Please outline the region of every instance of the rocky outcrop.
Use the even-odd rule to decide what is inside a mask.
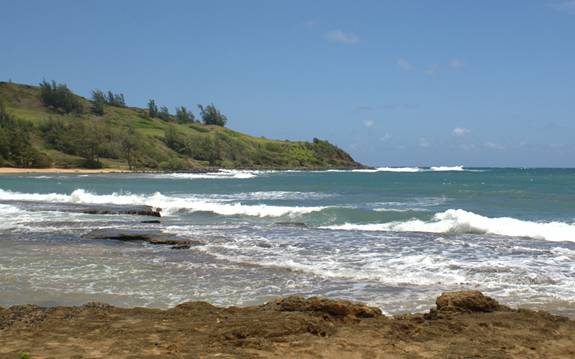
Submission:
[[[437,301],[439,315],[432,321],[420,313],[390,317],[382,316],[379,309],[348,301],[294,296],[276,300],[262,306],[221,308],[205,302],[187,302],[167,310],[147,308],[119,308],[100,303],[91,303],[77,307],[59,307],[43,308],[33,305],[20,305],[0,310],[0,358],[17,358],[20,352],[28,353],[31,358],[216,358],[325,358],[336,359],[359,358],[575,358],[575,321],[541,312],[526,310],[499,310],[503,306],[478,292],[443,293]]]
[[[97,214],[102,215],[106,214],[119,215],[133,215],[144,216],[161,217],[161,209],[148,206],[142,206],[125,208],[119,207],[90,207],[78,208],[78,212],[86,214]]]
[[[458,291],[456,292],[450,292],[442,293],[436,300],[437,310],[444,312],[448,311],[453,312],[491,312],[499,310],[509,309],[501,305],[495,300],[490,297],[484,295],[478,291]]]
[[[335,300],[324,298],[314,297],[306,298],[299,296],[289,296],[289,297],[279,299],[274,303],[271,304],[271,308],[281,311],[314,312],[327,314],[336,317],[345,317],[350,316],[360,318],[369,318],[381,316],[382,314],[381,309],[374,307],[370,307],[364,304],[343,300]]]
[[[0,203],[14,205],[28,211],[52,211],[78,213],[102,215],[129,215],[155,217],[161,217],[162,210],[163,209],[145,205],[127,205],[105,204],[84,204],[72,203],[50,202],[28,201],[2,200]]]
[[[136,241],[141,241],[156,245],[170,245],[174,249],[185,249],[189,248],[193,245],[202,245],[204,242],[197,240],[182,239],[169,234],[158,231],[135,230],[123,229],[95,229],[83,235],[82,238],[86,239],[99,240]]]

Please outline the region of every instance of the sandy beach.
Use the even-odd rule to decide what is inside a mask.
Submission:
[[[187,302],[167,310],[140,308],[125,309],[98,303],[90,303],[83,306],[43,308],[32,305],[22,305],[0,310],[0,358],[15,358],[21,353],[27,353],[32,358],[209,358],[522,358],[573,358],[575,354],[575,321],[543,312],[511,309],[478,292],[463,292],[445,293],[436,300],[436,307],[426,313],[389,317],[382,315],[380,309],[350,302],[317,298],[289,297],[270,302],[261,306],[220,308],[205,302]]]
[[[130,172],[129,170],[108,168],[96,169],[69,168],[22,168],[4,167],[0,167],[0,174],[31,174],[35,173],[40,174],[88,174],[111,173],[126,173]]]

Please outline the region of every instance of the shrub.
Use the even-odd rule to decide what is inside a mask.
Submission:
[[[106,103],[106,97],[102,91],[100,90],[93,90],[92,93],[92,112],[95,114],[100,116],[104,114],[104,106]]]
[[[48,82],[44,80],[40,85],[40,93],[41,99],[45,106],[49,107],[61,112],[66,113],[74,112],[79,113],[83,112],[83,108],[79,98],[71,92],[65,84],[58,84],[54,81]]]
[[[187,110],[187,108],[183,106],[179,106],[181,107],[176,107],[176,121],[179,123],[186,123],[193,122],[195,121],[195,117],[191,111]]]
[[[200,110],[202,119],[205,125],[215,125],[224,127],[228,121],[227,117],[220,112],[213,104],[203,107],[202,105],[198,105]]]

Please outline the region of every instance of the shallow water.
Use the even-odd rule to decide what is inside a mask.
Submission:
[[[58,304],[78,304],[95,299],[117,305],[165,307],[189,300],[203,300],[222,305],[246,305],[260,303],[280,295],[292,294],[319,295],[364,301],[381,307],[387,314],[427,310],[441,291],[476,288],[506,303],[575,315],[575,169],[535,169],[383,168],[378,170],[309,172],[228,171],[216,174],[16,175],[0,176],[0,306],[19,303]],[[82,235],[96,228],[155,228],[181,237],[201,240],[206,244],[181,251],[147,244],[82,239]],[[92,215],[64,211],[72,204],[133,206],[146,205],[162,208],[161,225],[140,223],[149,218],[126,215]]]

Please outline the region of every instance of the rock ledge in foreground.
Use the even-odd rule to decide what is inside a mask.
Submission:
[[[267,304],[272,306],[277,310],[282,311],[313,312],[324,313],[336,317],[343,317],[350,316],[360,318],[369,318],[378,317],[382,315],[381,309],[375,307],[371,307],[361,303],[356,303],[345,300],[334,300],[325,298],[315,297],[305,298],[301,296],[289,296],[287,297],[278,299],[273,303]]]

